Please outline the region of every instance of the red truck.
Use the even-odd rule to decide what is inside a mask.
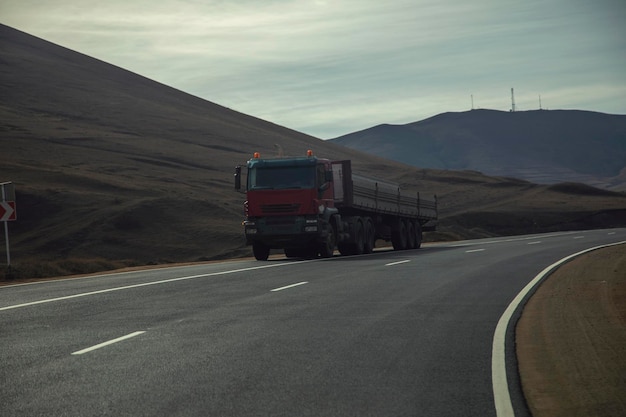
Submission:
[[[254,255],[257,260],[267,260],[271,249],[283,249],[286,257],[332,257],[336,247],[342,255],[354,255],[372,252],[377,239],[391,241],[395,250],[414,249],[421,247],[422,231],[435,231],[437,220],[437,200],[421,198],[419,193],[407,194],[394,184],[353,174],[350,160],[333,160],[318,158],[309,150],[306,157],[296,157],[263,159],[257,152],[247,163],[247,173],[244,230],[247,245],[252,245]],[[235,189],[242,190],[242,165],[235,168]]]

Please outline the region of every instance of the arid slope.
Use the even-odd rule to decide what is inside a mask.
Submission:
[[[150,80],[120,68],[0,25],[0,181],[13,181],[17,189],[18,220],[9,224],[13,264],[24,267],[54,262],[58,270],[36,274],[84,272],[86,262],[91,270],[124,265],[202,260],[247,255],[241,233],[243,195],[233,191],[233,167],[246,161],[255,150],[272,157],[280,147],[286,155],[300,155],[312,148],[319,157],[353,160],[357,171],[400,183],[403,188],[418,190],[426,195],[438,194],[441,218],[441,231],[430,238],[452,238],[575,228],[626,225],[626,196],[577,185],[547,187],[513,179],[488,177],[475,172],[419,169],[342,147],[229,109]]]

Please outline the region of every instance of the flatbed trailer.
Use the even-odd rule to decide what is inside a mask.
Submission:
[[[307,157],[262,159],[257,153],[247,164],[247,171],[244,231],[247,244],[252,246],[255,259],[267,260],[271,249],[283,249],[287,257],[331,257],[336,247],[342,255],[353,255],[373,252],[377,240],[391,241],[395,250],[414,249],[421,247],[422,231],[435,231],[437,223],[437,199],[424,198],[417,192],[405,192],[396,184],[352,173],[351,160],[334,161],[315,157],[309,150]],[[235,184],[237,189],[241,189],[242,173],[240,165],[235,172]]]

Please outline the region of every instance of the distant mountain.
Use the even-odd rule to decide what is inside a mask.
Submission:
[[[587,111],[568,110],[508,112],[489,110],[473,110],[465,112],[441,114],[425,120],[403,125],[381,125],[333,139],[335,143],[419,167],[426,168],[479,171],[489,175],[519,178],[537,183],[582,182],[599,187],[616,190],[626,190],[626,115],[612,115]]]
[[[574,184],[541,186],[518,180],[489,177],[475,172],[419,169],[322,140],[215,104],[98,60],[0,24],[0,182],[12,181],[16,187],[17,220],[8,224],[12,264],[27,276],[46,276],[97,271],[114,267],[157,263],[197,261],[249,255],[251,250],[245,247],[241,227],[245,195],[234,191],[233,168],[256,152],[275,157],[279,148],[287,155],[302,155],[310,148],[320,157],[352,160],[357,172],[399,183],[404,188],[439,197],[440,231],[426,235],[426,239],[449,239],[626,225],[626,195]],[[0,255],[0,280],[5,257]]]

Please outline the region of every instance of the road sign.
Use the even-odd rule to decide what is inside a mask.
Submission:
[[[0,221],[12,221],[16,220],[16,207],[14,201],[0,201]]]

